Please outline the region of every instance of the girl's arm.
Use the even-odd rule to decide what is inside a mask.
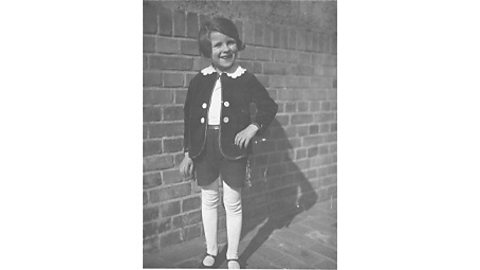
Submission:
[[[275,102],[270,96],[268,92],[262,84],[258,80],[255,76],[251,76],[253,77],[251,81],[252,99],[253,103],[255,103],[257,110],[256,116],[253,123],[260,129],[256,132],[258,134],[262,133],[266,128],[273,120],[278,110],[278,106]]]

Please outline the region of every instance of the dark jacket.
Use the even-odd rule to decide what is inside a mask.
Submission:
[[[242,158],[247,156],[248,152],[245,148],[240,148],[234,144],[235,135],[252,123],[256,124],[260,128],[257,132],[258,136],[273,120],[277,112],[278,106],[269,95],[268,93],[255,76],[246,70],[243,74],[235,78],[229,77],[224,72],[221,76],[222,94],[222,105],[220,123],[220,150],[225,158],[233,160]],[[185,152],[189,152],[190,158],[196,158],[201,154],[204,148],[206,139],[207,120],[208,110],[210,106],[210,100],[214,85],[218,77],[218,73],[204,74],[200,72],[190,81],[184,109],[184,147]],[[254,103],[257,109],[256,116],[253,122],[250,116],[250,103]]]

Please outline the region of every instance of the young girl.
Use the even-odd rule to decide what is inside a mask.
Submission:
[[[200,29],[198,41],[200,53],[211,61],[211,65],[201,70],[190,82],[184,108],[185,126],[184,140],[185,156],[179,168],[185,177],[192,175],[194,171],[198,185],[201,187],[202,217],[206,243],[206,254],[201,264],[204,269],[217,267],[218,246],[217,241],[217,207],[219,200],[219,186],[221,180],[223,185],[223,200],[226,212],[226,222],[228,246],[226,256],[229,269],[240,269],[238,250],[242,225],[242,206],[241,193],[245,180],[248,149],[252,138],[266,128],[274,118],[278,107],[255,76],[236,63],[238,52],[245,47],[233,22],[225,18],[217,17],[205,23]],[[253,122],[250,116],[250,106],[252,102],[256,104],[257,112]]]

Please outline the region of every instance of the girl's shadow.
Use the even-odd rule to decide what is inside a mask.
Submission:
[[[275,230],[288,227],[296,215],[310,208],[316,203],[318,196],[304,174],[293,160],[297,154],[291,142],[295,143],[295,138],[289,139],[285,131],[278,121],[274,120],[266,132],[253,143],[252,147],[251,166],[252,170],[251,187],[245,188],[243,194],[243,213],[242,243],[248,242],[247,246],[241,250],[240,261],[242,268],[246,268],[248,259],[269,237]],[[223,247],[219,258],[224,258],[227,246]]]

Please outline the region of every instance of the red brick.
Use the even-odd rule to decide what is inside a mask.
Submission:
[[[147,238],[147,237],[155,235],[157,231],[157,224],[154,222],[150,223],[148,223],[143,225],[143,238]]]
[[[319,149],[318,153],[322,155],[327,154],[328,154],[329,150],[329,146],[327,145],[323,145],[319,147]]]
[[[303,91],[303,93],[305,97],[305,99],[312,100],[317,100],[315,101],[327,99],[326,98],[326,94],[327,94],[325,90],[313,89],[311,89]]]
[[[253,73],[263,73],[263,70],[261,62],[254,62],[253,71]]]
[[[255,48],[251,47],[252,46],[247,46],[244,50],[239,53],[239,59],[255,60]]]
[[[286,107],[285,110],[287,112],[295,112],[296,110],[296,103],[294,102],[287,102],[285,106]]]
[[[143,205],[146,205],[148,202],[148,192],[144,191],[143,194]]]
[[[319,52],[319,33],[317,32],[312,32],[312,39],[311,50],[315,52]]]
[[[289,101],[297,100],[301,100],[302,98],[302,93],[301,91],[297,91],[290,89],[279,89],[278,92],[278,99],[281,100],[291,100]],[[285,80],[288,82],[288,79]]]
[[[188,37],[197,38],[199,30],[198,17],[196,13],[189,13],[191,12],[187,13],[187,35]]]
[[[181,43],[181,53],[187,55],[196,55],[194,56],[200,55],[199,51],[198,42],[194,40],[182,40]]]
[[[171,107],[166,107],[164,110],[164,120],[168,121],[183,120],[184,116],[183,106],[169,106]]]
[[[319,130],[319,125],[310,125],[309,130],[309,134],[311,135],[318,134]]]
[[[160,140],[149,140],[143,142],[143,157],[148,156],[161,154],[163,152],[162,149],[162,145]]]
[[[158,189],[152,190],[151,189],[149,198],[151,203],[154,203],[161,202],[190,195],[191,191],[191,184],[189,183],[184,183],[182,184],[165,187]]]
[[[288,49],[296,49],[296,29],[290,29],[288,32]]]
[[[182,182],[183,180],[183,176],[181,176],[179,171],[178,168],[175,168],[171,169],[162,171],[163,178],[163,182],[167,185]]]
[[[145,54],[143,57],[143,70],[144,70],[148,69],[149,65],[148,64],[148,58]]]
[[[282,75],[286,74],[286,65],[279,63],[265,63],[263,66],[263,72],[266,74],[277,74]]]
[[[303,147],[304,145],[306,147],[320,144],[325,141],[324,140],[323,136],[319,135],[314,135],[316,136],[312,136],[304,137],[303,140]]]
[[[164,152],[168,153],[172,153],[181,151],[183,148],[183,138],[179,138],[175,139],[164,139]]]
[[[143,52],[146,53],[151,53],[155,52],[155,38],[150,36],[144,36],[143,39]]]
[[[157,33],[157,15],[155,6],[147,2],[143,2],[143,31],[144,33],[153,34]]]
[[[187,90],[175,90],[174,93],[175,98],[175,102],[174,103],[178,105],[183,105],[185,103],[187,92]]]
[[[150,171],[166,169],[173,167],[174,165],[172,156],[150,156],[148,157],[144,157],[144,170],[145,172]]]
[[[288,32],[282,27],[281,26],[279,33],[278,40],[278,44],[273,44],[274,46],[279,48],[286,49],[288,48]],[[275,40],[275,35],[274,38]]]
[[[297,32],[296,46],[297,50],[300,50],[305,51],[306,49],[306,32],[302,30]]]
[[[158,222],[157,229],[157,233],[160,234],[162,233],[170,230],[172,226],[171,225],[171,218],[165,218],[167,219],[162,219],[159,221]]]
[[[143,177],[143,188],[145,189],[154,187],[162,185],[162,177],[160,172],[156,172],[154,173],[144,174]]]
[[[156,107],[148,106],[147,107],[143,107],[143,121],[146,122],[154,122],[161,121],[162,119],[162,110],[160,107]]]
[[[187,241],[197,237],[200,237],[201,235],[201,224],[196,224],[196,225],[185,228],[183,232],[184,236],[183,236],[185,241]]]
[[[161,72],[151,71],[143,71],[143,86],[149,87],[154,86],[161,87],[163,84],[163,75]]]
[[[285,75],[286,85],[289,88],[298,88],[299,84],[299,77],[290,75],[286,76]],[[296,90],[295,92],[297,92]]]
[[[180,213],[180,202],[178,201],[173,201],[175,202],[164,203],[166,204],[161,204],[159,208],[160,215],[163,217],[169,217]]]
[[[313,51],[313,43],[314,33],[310,31],[307,31],[306,34],[306,50],[309,51]]]
[[[307,150],[305,149],[296,149],[296,154],[295,159],[298,160],[305,158],[307,155]]]
[[[193,59],[191,58],[187,58],[175,56],[151,56],[150,58],[149,65],[150,63],[150,68],[156,70],[192,70],[193,64]]]
[[[273,47],[274,45],[273,43],[272,45],[273,35],[273,29],[271,25],[267,24],[265,24],[264,31],[264,40],[263,44],[264,46]]]
[[[202,208],[201,207],[201,199],[198,195],[197,197],[194,197],[183,200],[182,205],[182,212],[187,212],[193,210]]]
[[[308,149],[308,156],[309,158],[317,155],[319,151],[318,152],[318,147],[314,146],[316,147],[312,147]]]
[[[303,126],[298,126],[297,128],[298,136],[302,137],[308,135],[309,129],[310,128],[306,125],[301,125]]]
[[[158,11],[159,27],[159,34],[162,35],[168,35],[168,36],[172,35],[172,11],[169,9],[162,7],[162,5],[159,5]]]
[[[272,43],[273,41],[272,46],[278,48],[280,47],[280,32],[279,26],[272,26]]]
[[[178,231],[173,231],[161,236],[160,239],[160,246],[163,248],[176,244],[177,244],[183,241],[183,238],[180,230],[176,230]]]
[[[159,208],[157,207],[150,207],[148,208],[144,208],[143,211],[143,222],[148,222],[157,219],[159,216]]]
[[[256,23],[254,27],[254,43],[257,45],[263,45],[264,43],[264,24],[260,23]]]
[[[183,132],[184,124],[182,123],[162,123],[158,124],[155,124],[149,125],[149,138],[162,138],[164,137],[183,136]]]
[[[291,74],[307,76],[310,76],[314,74],[314,69],[312,66],[304,65],[293,65],[295,66],[291,66],[288,73]],[[309,81],[308,79],[304,81]],[[307,84],[306,84],[307,86],[309,85]]]
[[[172,221],[173,229],[182,228],[185,226],[183,216],[177,216],[172,219]]]
[[[183,10],[175,10],[174,15],[173,13],[174,21],[174,29],[173,35],[176,36],[180,36],[185,37],[186,19],[185,11]]]
[[[201,214],[201,210],[197,210],[199,211],[192,212],[186,215],[184,215],[184,221],[185,225],[190,225],[201,222],[202,218]]]
[[[246,21],[245,23],[244,21],[244,42],[250,44],[255,44],[255,25],[254,23],[250,21]]]
[[[322,124],[320,126],[320,133],[323,133],[330,132],[330,124],[326,123]]]
[[[172,91],[166,90],[144,90],[143,93],[143,101],[144,105],[154,105],[169,104],[173,103],[173,95]]]
[[[165,73],[164,76],[164,87],[183,87],[184,85],[184,74],[180,73]]]
[[[309,105],[308,102],[304,102],[302,101],[298,103],[298,112],[307,112],[308,110]]]
[[[256,48],[255,52],[256,58],[257,60],[261,60],[268,61],[272,60],[272,50],[268,48]]]
[[[179,42],[179,41],[173,38],[165,37],[157,37],[156,40],[156,44],[155,51],[161,53],[172,53],[176,54],[180,53]]]

